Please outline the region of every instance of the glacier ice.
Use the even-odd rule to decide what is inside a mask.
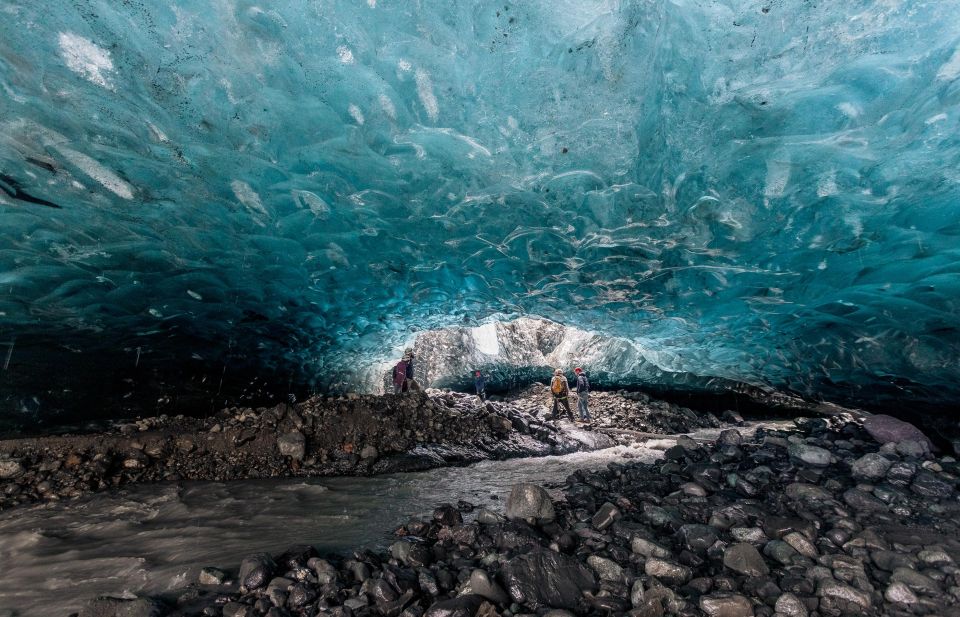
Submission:
[[[0,25],[0,308],[0,395],[6,408],[31,412],[106,390],[119,397],[151,384],[191,383],[190,391],[219,393],[273,383],[330,389],[359,383],[363,367],[387,358],[417,332],[434,328],[482,325],[493,316],[538,316],[668,353],[675,373],[734,380],[871,405],[907,400],[941,403],[960,401],[960,1],[804,3],[778,0],[530,0],[525,2],[172,0],[168,3],[6,0]]]

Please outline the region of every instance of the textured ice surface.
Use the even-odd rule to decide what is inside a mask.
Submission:
[[[538,315],[600,334],[637,340],[672,357],[671,370],[871,402],[893,395],[938,401],[958,400],[960,341],[960,4],[957,0],[813,2],[711,0],[335,1],[179,0],[152,2],[6,0],[0,7],[0,335],[8,351],[5,396],[28,409],[41,375],[54,389],[65,358],[94,371],[105,364],[184,372],[204,387],[244,371],[322,387],[355,380],[355,368],[385,358],[419,330],[450,325],[477,325],[490,315]]]

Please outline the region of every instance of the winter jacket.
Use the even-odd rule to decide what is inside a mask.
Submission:
[[[475,389],[478,394],[485,390],[485,380],[482,376],[476,378],[475,383]]]
[[[578,376],[577,379],[576,389],[577,393],[582,393],[590,391],[590,385],[586,374],[581,372]]]

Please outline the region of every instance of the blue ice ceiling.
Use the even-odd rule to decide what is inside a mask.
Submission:
[[[57,350],[95,364],[100,357],[231,370],[231,363],[321,386],[347,381],[356,367],[385,358],[417,330],[480,322],[492,315],[532,314],[633,341],[670,358],[668,369],[869,402],[880,394],[948,402],[960,394],[960,1],[565,0],[478,2],[383,0],[256,2],[229,0],[152,2],[7,0],[0,9],[0,339],[0,360],[16,369],[21,348],[31,345],[31,370],[40,371]]]

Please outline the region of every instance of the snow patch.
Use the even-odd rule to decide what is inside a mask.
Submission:
[[[474,340],[477,351],[489,355],[498,355],[500,351],[500,347],[497,332],[496,323],[491,322],[472,329],[471,334]]]
[[[109,51],[100,47],[88,39],[69,32],[61,32],[58,38],[61,56],[69,69],[93,83],[110,90],[115,90],[109,78],[103,73],[114,71],[114,65]]]
[[[134,188],[116,174],[85,154],[63,147],[58,147],[59,151],[69,162],[77,167],[90,177],[121,198],[131,200],[134,196]]]
[[[341,45],[337,49],[337,54],[339,59],[341,63],[350,65],[354,63],[354,57],[352,51],[346,46]]]

